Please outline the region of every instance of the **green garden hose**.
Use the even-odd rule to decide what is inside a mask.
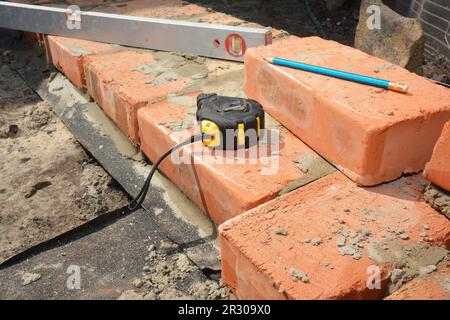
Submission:
[[[320,22],[314,14],[312,10],[311,4],[309,0],[304,0],[304,4],[308,15],[311,20],[315,26],[320,36],[325,39],[327,38],[327,35],[324,30],[323,27]]]

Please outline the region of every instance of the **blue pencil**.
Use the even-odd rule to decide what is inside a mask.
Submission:
[[[375,78],[357,74],[347,72],[323,67],[313,65],[290,60],[279,58],[274,57],[272,58],[265,58],[263,59],[275,65],[283,66],[319,74],[333,77],[346,80],[360,83],[374,86],[394,91],[403,93],[407,93],[409,88],[407,84],[398,83],[382,79]]]

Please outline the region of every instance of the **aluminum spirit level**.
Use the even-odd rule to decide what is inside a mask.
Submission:
[[[73,12],[73,7],[69,9],[7,2],[0,1],[0,28],[10,29],[63,36],[155,50],[183,52],[208,57],[239,61],[243,61],[245,51],[249,48],[270,44],[272,40],[272,34],[270,28],[251,28],[172,20],[94,12]]]

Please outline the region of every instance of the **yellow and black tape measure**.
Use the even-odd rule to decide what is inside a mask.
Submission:
[[[262,107],[256,100],[233,97],[220,96],[214,93],[209,94],[200,94],[197,98],[197,110],[196,117],[201,127],[201,132],[211,137],[202,141],[207,146],[222,149],[226,149],[230,150],[249,147],[258,141],[264,128],[264,112]]]
[[[264,132],[264,112],[262,106],[255,100],[231,97],[219,96],[216,94],[200,94],[197,98],[197,110],[196,117],[201,126],[201,133],[194,135],[170,148],[164,153],[160,157],[154,164],[142,188],[136,197],[130,202],[128,206],[131,211],[138,209],[142,204],[149,189],[152,178],[158,167],[164,159],[177,150],[189,144],[200,141],[207,146],[215,148],[233,150],[240,148],[247,148],[256,143]]]

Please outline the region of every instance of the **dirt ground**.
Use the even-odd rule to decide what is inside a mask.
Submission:
[[[39,98],[5,62],[0,68],[0,174],[2,181],[0,192],[0,201],[2,208],[0,219],[0,263],[25,249],[70,230],[97,216],[124,206],[129,199],[117,184],[92,157],[87,154],[64,125],[53,113],[49,104]]]
[[[228,290],[221,285],[218,280],[209,278],[190,261],[177,245],[164,238],[158,226],[149,219],[148,213],[142,209],[128,215],[120,214],[109,218],[104,214],[98,221],[90,222],[44,246],[38,246],[30,256],[7,267],[0,269],[0,299],[119,299],[123,300],[164,299],[226,299],[231,298]],[[67,286],[71,268],[79,267],[80,288],[71,288]]]

